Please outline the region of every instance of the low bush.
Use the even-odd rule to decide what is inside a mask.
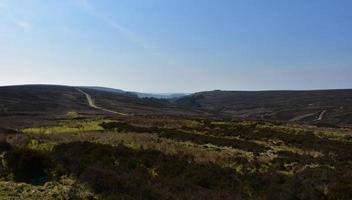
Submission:
[[[13,180],[31,183],[42,183],[46,181],[50,177],[50,173],[49,173],[51,165],[50,164],[50,160],[48,156],[43,153],[38,152],[33,150],[25,149],[15,149],[5,154],[4,160],[6,163],[6,167],[11,175]]]

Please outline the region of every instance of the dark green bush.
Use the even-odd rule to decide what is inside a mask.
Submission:
[[[12,174],[15,181],[19,181],[33,183],[41,183],[47,180],[50,176],[49,171],[51,166],[50,160],[48,156],[42,153],[35,151],[27,149],[16,149],[8,152],[5,156],[4,160],[6,161],[7,165],[6,167],[8,168],[10,173]]]

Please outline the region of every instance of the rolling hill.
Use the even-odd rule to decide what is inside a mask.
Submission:
[[[192,109],[197,108],[218,115],[222,115],[241,118],[270,120],[291,121],[322,123],[330,123],[335,124],[337,123],[352,124],[352,90],[326,90],[304,91],[255,91],[251,92],[241,91],[218,91],[201,92],[181,98],[176,101],[179,106],[188,107]]]
[[[105,87],[82,87],[80,88],[99,90],[97,91],[102,91],[114,93],[124,94],[136,97],[143,98],[148,98],[165,99],[172,99],[179,98],[189,95],[186,93],[145,93],[129,91],[125,91],[123,90]]]
[[[117,90],[113,91],[109,89],[103,89],[99,87],[78,87],[50,85],[23,85],[21,86],[10,86],[0,87],[0,127],[12,127],[12,125],[17,123],[21,125],[27,124],[24,121],[43,121],[48,124],[47,120],[65,117],[69,113],[76,113],[81,116],[88,116],[115,115],[112,111],[133,115],[162,114],[170,114],[174,115],[189,114],[195,114],[187,109],[179,108],[165,99],[147,98],[140,98],[135,94]],[[89,94],[95,106],[89,105],[87,97],[84,93]]]
[[[99,87],[80,87],[45,85],[26,85],[22,86],[14,86],[0,87],[0,117],[26,116],[55,117],[59,117],[65,115],[69,112],[75,112],[85,115],[112,115],[103,109],[129,114],[132,115],[188,115],[229,117],[233,118],[262,120],[322,124],[352,124],[352,90],[327,90],[305,91],[255,91],[251,92],[241,91],[212,91],[195,93],[187,96],[170,99],[146,98],[140,98],[137,94],[120,90],[107,89]],[[90,95],[96,106],[102,109],[97,109],[89,105],[86,96],[76,89],[78,88]]]
[[[43,85],[26,85],[24,86],[16,86],[0,87],[0,112],[2,115],[7,114],[46,113],[56,113],[65,111],[70,110],[87,110],[88,108],[85,102],[85,98],[72,87],[63,86]]]

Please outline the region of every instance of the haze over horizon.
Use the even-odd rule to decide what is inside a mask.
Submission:
[[[352,11],[352,0],[314,0],[308,1],[270,0],[266,1],[256,0],[180,0],[174,1],[152,0],[123,0],[119,1],[77,0],[48,1],[42,0],[0,0],[0,85],[35,84],[49,84],[95,86],[103,86],[132,91],[153,93],[178,92],[194,92],[217,89],[226,90],[296,90],[352,88]]]

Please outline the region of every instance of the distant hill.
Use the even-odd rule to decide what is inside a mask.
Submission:
[[[147,114],[184,114],[188,115],[189,114],[194,114],[198,112],[192,110],[186,109],[179,107],[167,99],[162,99],[151,97],[144,97],[142,98],[135,94],[131,92],[111,92],[114,90],[104,90],[93,88],[83,88],[84,91],[88,93],[94,98],[97,105],[109,109],[114,110],[118,109],[118,111],[126,113],[146,115]]]
[[[0,87],[0,114],[30,113],[49,113],[62,112],[68,110],[85,110],[89,109],[86,105],[84,96],[79,93],[72,87],[65,86],[45,85],[25,85],[21,86],[14,86]]]
[[[185,96],[177,97],[172,99],[144,98],[140,98],[137,94],[116,89],[96,87],[78,87],[83,91],[90,95],[97,106],[110,110],[135,115],[182,115],[219,116],[244,119],[271,120],[275,121],[298,122],[333,125],[338,124],[352,124],[352,90],[328,90],[306,91],[259,91],[255,92],[235,91],[215,91],[201,92]],[[77,87],[65,86],[43,85],[26,85],[22,86],[14,86],[0,87],[0,117],[27,116],[39,116],[46,118],[56,116],[62,116],[70,112],[76,112],[85,115],[105,115],[112,114],[89,106],[86,96],[77,90]]]
[[[92,87],[86,86],[82,86],[78,88],[89,89],[93,89],[101,91],[116,93],[124,94],[128,94],[129,93],[123,90],[111,88],[106,87],[90,86]],[[132,93],[131,95],[133,95]],[[135,94],[134,96],[136,96]]]
[[[124,94],[128,94],[128,95],[137,97],[142,98],[148,98],[165,99],[171,99],[183,97],[189,94],[184,93],[145,93],[129,91],[126,91],[118,89],[103,87],[80,87],[82,88],[93,89],[101,91],[116,93]]]
[[[150,93],[146,93],[132,92],[135,94],[140,98],[149,98],[166,99],[175,99],[183,97],[188,95],[190,94],[182,93],[155,93],[157,94]]]
[[[235,117],[253,119],[277,120],[288,121],[294,121],[314,123],[341,123],[352,124],[352,90],[327,90],[305,91],[255,91],[251,92],[241,91],[222,91],[218,90],[216,91],[200,92],[181,98],[176,101],[179,106],[187,107],[191,109],[197,108],[211,113]]]
[[[135,114],[187,114],[192,112],[177,107],[166,99],[146,98],[139,98],[138,95],[133,93],[115,89],[99,87],[75,87],[67,86],[45,85],[23,85],[21,86],[12,86],[0,87],[0,116],[29,115],[44,115],[55,116],[64,115],[71,111],[88,114],[108,114],[106,112],[90,107],[86,98],[85,95],[78,91],[77,88],[78,88],[89,94],[93,99],[96,105],[101,107],[120,112]]]

